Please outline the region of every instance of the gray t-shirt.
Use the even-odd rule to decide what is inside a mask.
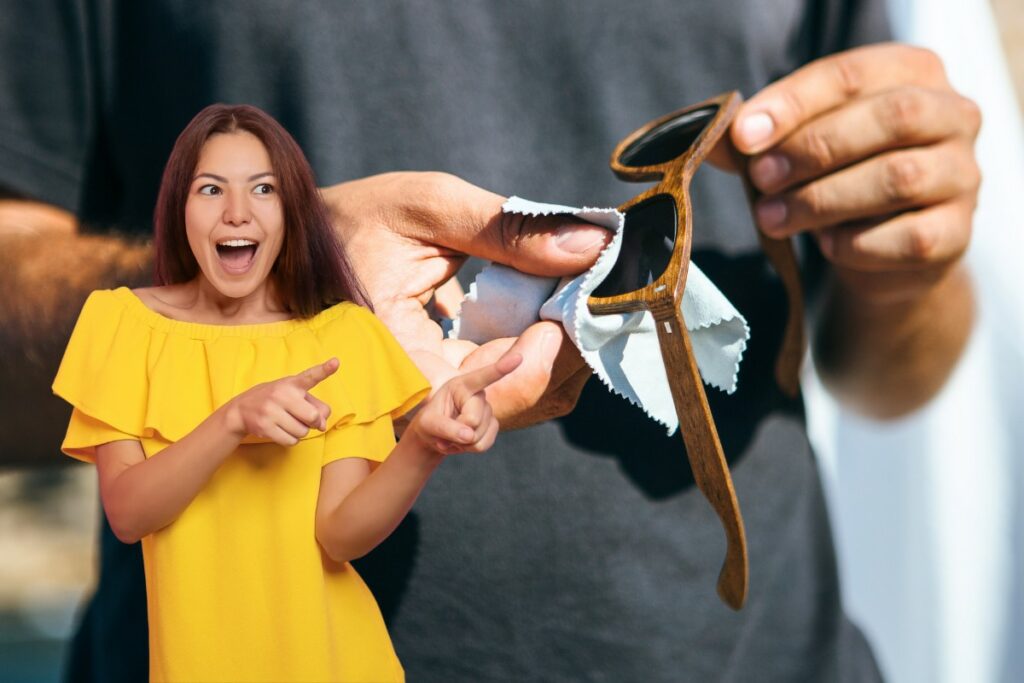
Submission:
[[[735,0],[503,2],[319,2],[219,1],[81,2],[53,7],[12,1],[0,30],[0,87],[9,101],[0,112],[0,185],[79,211],[95,229],[147,233],[160,174],[176,135],[201,107],[215,101],[253,103],[274,115],[297,137],[324,185],[390,170],[443,170],[499,193],[571,205],[614,205],[640,191],[613,178],[606,160],[620,137],[658,115],[733,88],[748,95],[820,55],[886,36],[880,0]],[[446,460],[396,534],[357,566],[379,600],[410,681],[875,681],[879,677],[867,645],[841,612],[832,544],[815,463],[806,438],[802,402],[782,396],[771,375],[785,315],[783,290],[760,252],[739,181],[707,168],[694,179],[694,259],[747,318],[753,331],[735,395],[708,392],[746,521],[751,571],[748,605],[736,614],[719,602],[714,589],[725,546],[721,526],[694,484],[681,441],[591,380],[572,415],[531,429],[505,433],[489,455]],[[76,673],[81,680],[129,680],[140,675],[139,609],[144,609],[137,551],[105,539],[102,578],[77,646]]]

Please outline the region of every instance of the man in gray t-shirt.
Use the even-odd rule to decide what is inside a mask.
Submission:
[[[804,233],[806,287],[822,308],[817,325],[821,368],[844,397],[880,414],[913,409],[938,389],[961,349],[970,315],[970,292],[957,259],[966,244],[977,181],[971,149],[977,113],[948,87],[940,64],[925,52],[887,45],[821,58],[885,36],[883,9],[876,0],[446,3],[107,2],[10,4],[0,35],[0,80],[11,103],[0,114],[0,188],[62,207],[83,218],[90,236],[15,237],[25,263],[60,243],[84,265],[60,290],[68,308],[44,345],[30,331],[5,339],[7,357],[29,347],[58,349],[86,290],[126,280],[124,235],[146,235],[162,166],[178,132],[201,107],[213,101],[250,102],[281,119],[307,152],[375,302],[418,309],[444,277],[436,246],[538,268],[557,250],[558,222],[505,225],[494,218],[499,193],[571,205],[615,205],[638,191],[611,176],[606,157],[619,137],[656,116],[733,88],[751,97],[730,133],[764,197],[756,214],[761,227],[777,235]],[[721,528],[694,484],[680,441],[594,381],[585,385],[572,414],[505,434],[488,456],[446,461],[396,534],[357,566],[380,603],[411,681],[859,681],[879,678],[867,645],[841,611],[832,546],[800,400],[785,397],[771,374],[785,319],[785,294],[760,250],[740,181],[708,167],[694,180],[694,259],[750,321],[752,336],[735,395],[708,394],[746,519],[752,573],[745,610],[730,612],[713,593],[723,546]],[[100,584],[76,642],[69,678],[96,682],[145,678],[145,604],[138,551],[104,535]],[[527,424],[571,406],[580,388],[579,360],[564,354],[555,365],[551,387],[532,412],[507,409],[505,424]],[[50,296],[25,269],[0,268],[19,301]],[[597,252],[581,243],[582,252],[559,259],[563,272],[573,257],[581,268]],[[400,288],[420,281],[419,299]],[[53,371],[43,367],[37,382],[46,387]]]

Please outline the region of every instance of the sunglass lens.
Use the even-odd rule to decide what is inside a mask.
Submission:
[[[608,297],[620,295],[642,288],[660,277],[668,266],[672,256],[677,224],[677,211],[674,198],[668,194],[659,194],[627,210],[622,245],[616,262],[609,274],[592,294],[598,297]]]
[[[655,127],[628,146],[620,156],[619,163],[627,167],[640,167],[657,165],[673,160],[687,151],[693,144],[718,111],[718,105],[710,105],[680,115]]]

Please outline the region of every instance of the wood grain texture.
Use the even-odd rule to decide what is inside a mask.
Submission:
[[[692,246],[692,213],[688,187],[695,172],[726,133],[742,100],[738,93],[730,92],[656,119],[630,134],[618,144],[612,155],[611,168],[620,179],[633,182],[653,182],[657,183],[618,208],[625,213],[663,195],[670,195],[675,204],[676,232],[671,256],[664,271],[646,285],[625,293],[587,298],[590,312],[597,315],[648,310],[655,318],[661,351],[689,462],[698,487],[718,515],[725,533],[727,546],[717,586],[719,596],[730,607],[739,610],[745,602],[749,583],[749,565],[743,520],[730,473],[704,389],[681,310]],[[803,321],[803,297],[798,266],[791,239],[771,239],[758,231],[760,244],[779,275],[787,294],[788,308],[785,335],[776,360],[775,375],[780,388],[791,397],[799,393],[799,370],[806,343]],[[674,145],[681,145],[688,131],[698,127],[685,122],[701,113],[714,112],[690,145],[668,160]],[[737,155],[735,162],[744,177],[745,160]],[[753,188],[747,183],[748,199],[754,200]]]

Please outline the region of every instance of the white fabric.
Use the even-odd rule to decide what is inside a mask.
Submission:
[[[1024,454],[1024,425],[1019,408],[1024,402],[1024,272],[1019,262],[1024,252],[1020,198],[1024,185],[1024,137],[1021,120],[988,4],[982,0],[891,0],[901,39],[929,47],[943,57],[953,86],[980,104],[985,118],[976,148],[984,177],[968,259],[976,287],[980,312],[971,342],[953,377],[934,402],[914,416],[889,424],[872,423],[839,409],[813,379],[805,384],[811,434],[821,461],[835,527],[846,606],[852,618],[865,630],[887,679],[893,683],[992,683],[1024,680],[1024,603],[1022,599],[1022,458]]]
[[[648,312],[593,316],[587,306],[587,298],[611,271],[621,247],[624,214],[612,208],[580,208],[538,203],[512,196],[503,207],[504,212],[532,215],[569,214],[614,231],[614,236],[591,269],[578,277],[559,280],[528,275],[497,263],[487,266],[470,286],[449,336],[479,343],[497,338],[517,336],[540,319],[560,321],[590,367],[612,391],[626,398],[673,432],[679,425],[666,376],[652,314]],[[694,263],[690,264],[681,308],[701,376],[706,383],[732,393],[737,386],[739,365],[750,334],[745,319]]]

